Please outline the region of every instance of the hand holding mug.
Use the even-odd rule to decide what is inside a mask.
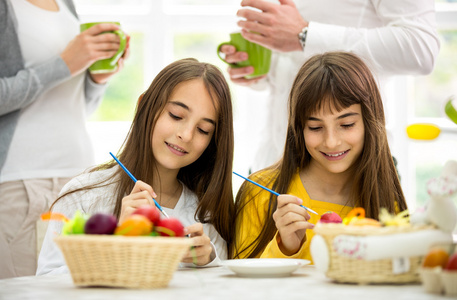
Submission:
[[[242,37],[241,33],[238,32],[230,34],[230,41],[222,43],[218,46],[217,53],[221,60],[229,64],[229,68],[228,71],[233,82],[246,85],[253,83],[265,77],[269,70],[271,58],[271,50],[254,43],[248,41]],[[225,54],[224,58],[220,55]]]
[[[118,54],[118,59],[123,55],[127,41],[127,37],[122,38],[114,32],[119,31],[120,28],[118,23],[94,23],[88,29],[84,30],[71,41],[60,55],[67,65],[72,76],[76,75],[84,71],[94,63],[99,60],[112,58]],[[119,54],[120,49],[122,53]],[[116,69],[111,70],[115,71]]]
[[[248,86],[257,82],[262,79],[266,77],[266,75],[259,76],[254,78],[248,79],[245,77],[251,75],[254,71],[254,66],[238,67],[232,67],[228,66],[227,71],[230,77],[231,81],[239,85]],[[219,49],[220,52],[225,55],[225,59],[222,60],[230,65],[235,64],[235,65],[243,61],[247,60],[248,56],[246,52],[241,51],[237,51],[235,47],[231,45],[222,45]]]
[[[117,67],[114,71],[106,73],[105,72],[101,73],[94,73],[90,72],[90,75],[93,81],[97,83],[104,83],[108,81],[113,75],[119,72],[123,69],[124,65],[124,61],[129,57],[130,53],[130,36],[126,34],[126,43],[124,52],[117,62]]]

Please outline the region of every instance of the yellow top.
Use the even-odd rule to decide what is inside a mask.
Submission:
[[[236,244],[238,249],[244,249],[245,245],[252,243],[259,234],[264,224],[268,208],[270,193],[253,184],[247,199],[242,199],[243,202],[249,199],[252,199],[252,195],[256,195],[254,199],[246,204],[237,219],[236,224]],[[319,215],[309,213],[311,217],[308,222],[315,224],[319,221],[321,215],[329,211],[336,212],[343,219],[353,207],[345,206],[311,199],[302,183],[298,171],[293,177],[289,187],[288,194],[296,196],[303,200],[302,204],[307,207],[317,212]],[[259,257],[264,258],[295,258],[306,259],[312,261],[311,254],[309,250],[310,242],[314,235],[313,230],[308,230],[306,240],[297,253],[291,256],[287,256],[280,251],[278,244],[278,232],[269,243]],[[270,180],[273,175],[268,171],[260,171],[252,180],[263,185]],[[238,258],[246,258],[254,248],[252,244],[248,251],[243,252]]]

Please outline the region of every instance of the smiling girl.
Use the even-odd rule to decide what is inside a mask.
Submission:
[[[94,168],[70,181],[63,189],[59,198],[53,205],[52,211],[61,213],[71,218],[77,210],[90,214],[97,212],[113,213],[121,222],[140,206],[145,204],[154,205],[153,196],[170,217],[178,218],[186,226],[186,234],[190,234],[195,251],[189,252],[182,262],[205,266],[217,265],[219,260],[227,258],[227,246],[232,240],[234,205],[232,191],[233,129],[231,97],[229,88],[222,73],[213,65],[199,62],[194,59],[183,59],[170,64],[159,73],[145,93],[140,96],[130,131],[118,158],[133,175],[140,180],[135,183],[113,160]],[[62,222],[50,222],[39,259],[37,274],[68,272],[64,260],[52,238],[62,230]]]
[[[314,214],[310,215],[300,204],[312,209],[320,215],[328,211],[334,211],[344,218],[353,207],[364,207],[367,217],[377,219],[381,207],[386,207],[391,213],[406,209],[406,204],[387,141],[384,112],[380,95],[373,75],[361,59],[352,54],[344,52],[330,52],[312,57],[303,65],[295,79],[289,98],[289,118],[288,131],[283,158],[277,164],[251,175],[251,179],[272,189],[281,194],[277,197],[248,182],[243,183],[236,197],[236,236],[233,248],[234,258],[261,257],[285,257],[311,259],[309,244],[313,236],[313,228],[320,217]]]

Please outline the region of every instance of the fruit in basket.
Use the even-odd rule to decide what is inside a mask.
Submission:
[[[136,214],[132,214],[127,218],[116,228],[114,233],[115,235],[134,236],[139,236],[150,235],[153,228],[152,222],[146,217],[142,215]]]
[[[87,214],[85,214],[81,213],[78,209],[73,217],[73,218],[66,222],[65,223],[63,227],[62,232],[63,235],[74,234],[84,234],[85,232],[85,225],[89,217]]]
[[[365,218],[365,209],[361,207],[356,207],[352,209],[343,220],[342,223],[345,225],[347,225],[352,221],[356,219],[361,219]]]
[[[365,209],[361,207],[355,207],[347,214],[347,218],[350,218],[348,219],[355,217],[361,218],[365,218]]]
[[[136,209],[133,213],[134,214],[142,215],[148,218],[152,223],[153,224],[157,224],[160,219],[160,212],[156,207],[149,205],[145,205]]]
[[[425,268],[431,268],[438,267],[445,268],[447,263],[449,259],[449,255],[448,254],[444,249],[440,248],[433,248],[428,252],[424,258],[422,265]]]
[[[453,253],[448,260],[447,265],[446,263],[445,269],[451,271],[457,271],[457,253]]]
[[[331,211],[327,211],[329,212],[324,213],[321,217],[319,221],[319,222],[324,223],[342,223],[342,219],[341,218],[337,213]]]
[[[348,225],[361,226],[370,226],[381,227],[381,223],[378,221],[374,219],[370,218],[362,218],[364,219],[358,218],[353,218],[349,223]]]
[[[112,234],[116,228],[117,224],[117,219],[113,215],[105,213],[96,213],[89,218],[86,222],[84,228],[84,232],[87,234]]]
[[[160,220],[154,229],[162,236],[183,237],[184,235],[184,227],[180,221],[178,219],[174,218],[170,218],[166,219],[160,219]]]

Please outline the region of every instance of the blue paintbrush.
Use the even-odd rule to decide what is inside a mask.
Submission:
[[[235,172],[232,172],[236,175],[254,184],[263,189],[264,189],[277,196],[281,195],[280,194],[268,188],[253,181]],[[302,205],[299,205],[308,211],[313,213],[317,215],[319,215],[316,212],[311,209],[306,207]]]
[[[114,159],[120,166],[128,175],[136,184],[137,180],[131,173],[117,158],[117,157],[110,152],[109,152],[110,154]],[[170,218],[169,217],[165,211],[162,208],[157,201],[153,198],[154,201],[156,206],[166,218]]]

